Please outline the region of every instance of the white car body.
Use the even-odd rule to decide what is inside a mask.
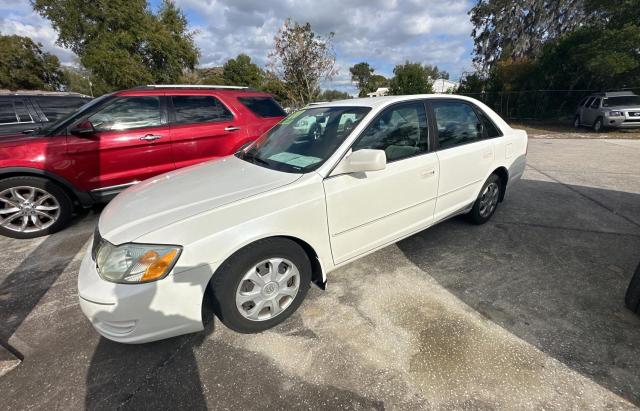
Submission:
[[[99,276],[89,249],[85,256],[79,274],[78,285],[81,308],[100,334],[112,340],[128,343],[140,343],[203,330],[202,307],[204,293],[212,276],[223,262],[240,249],[260,239],[279,236],[290,237],[303,245],[315,265],[314,280],[323,284],[332,270],[453,216],[469,210],[489,176],[496,171],[508,176],[507,187],[523,175],[526,159],[527,137],[524,131],[513,129],[488,107],[474,99],[458,96],[418,95],[347,100],[323,104],[319,106],[366,106],[372,109],[327,161],[315,171],[303,175],[272,170],[231,156],[176,171],[139,183],[120,194],[103,211],[98,228],[102,237],[113,244],[136,243],[181,245],[183,249],[178,261],[167,277],[155,282],[134,285],[109,282]],[[416,156],[387,164],[385,169],[356,175],[335,173],[334,169],[350,152],[351,145],[377,114],[394,103],[419,99],[436,99],[441,98],[463,100],[481,109],[502,132],[502,136]]]

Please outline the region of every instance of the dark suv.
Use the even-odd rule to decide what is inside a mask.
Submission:
[[[37,129],[56,121],[90,101],[91,97],[76,93],[62,92],[27,91],[9,92],[3,90],[0,94],[0,135],[20,132]]]
[[[109,200],[120,191],[141,181],[176,169],[234,153],[252,142],[282,119],[286,114],[270,95],[241,87],[219,86],[146,86],[113,93],[96,98],[73,113],[53,124],[35,132],[0,136],[0,234],[16,238],[32,238],[59,230],[68,224],[75,206],[87,207],[94,203]]]

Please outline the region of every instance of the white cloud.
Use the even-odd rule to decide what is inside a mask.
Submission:
[[[437,65],[449,71],[455,76],[470,65],[471,27],[467,13],[473,0],[457,0],[446,2],[434,0],[325,0],[321,2],[316,0],[175,0],[188,17],[191,29],[197,30],[196,41],[202,53],[200,64],[204,66],[217,66],[240,53],[248,53],[259,65],[265,65],[277,30],[288,16],[299,22],[309,22],[318,34],[335,33],[334,42],[337,54],[339,73],[331,82],[324,82],[323,86],[354,92],[355,88],[351,85],[348,68],[359,61],[369,61],[380,74],[391,76],[393,66],[408,60]],[[28,0],[0,0],[0,33],[26,35],[43,44],[45,49],[59,56],[64,64],[74,64],[76,58],[73,53],[55,44],[57,36],[49,22],[33,12]]]

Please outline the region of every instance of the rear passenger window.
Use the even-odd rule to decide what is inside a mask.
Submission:
[[[242,97],[237,99],[245,106],[255,114],[261,117],[283,117],[287,115],[282,108],[271,98],[267,97]]]
[[[33,122],[33,120],[26,107],[24,102],[20,100],[16,100],[15,102],[14,100],[14,106],[17,117],[19,122],[23,123],[26,122]]]
[[[591,105],[591,108],[594,109],[598,109],[600,106],[601,99],[600,98],[596,98]]]
[[[210,96],[172,96],[172,100],[175,113],[175,123],[181,124],[204,123],[208,122],[227,121],[233,120],[233,115],[217,98]]]
[[[385,151],[388,163],[428,152],[428,133],[425,109],[423,102],[413,102],[392,107],[387,109],[371,123],[352,147],[353,152],[360,149],[377,149]]]
[[[18,121],[13,105],[12,101],[0,101],[0,124],[16,123]]]
[[[474,109],[467,103],[454,101],[443,101],[433,100],[432,105],[434,112],[438,134],[439,148],[443,149],[473,142],[480,140],[483,136],[481,123],[476,114]]]
[[[595,98],[593,97],[592,97],[588,98],[588,99],[584,105],[585,107],[589,107]]]
[[[56,121],[69,113],[73,112],[86,103],[91,100],[87,98],[77,97],[32,97],[32,99],[40,108],[50,122]]]
[[[492,138],[502,136],[502,134],[497,127],[482,110],[477,110],[477,112],[481,118],[484,129],[486,133],[486,138]]]

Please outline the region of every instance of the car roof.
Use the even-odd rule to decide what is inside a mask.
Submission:
[[[376,108],[384,107],[390,104],[406,101],[421,99],[457,99],[472,102],[476,102],[476,100],[466,96],[451,94],[418,94],[414,95],[385,96],[379,97],[369,97],[339,100],[330,102],[316,103],[312,103],[309,105],[315,108],[322,107],[333,107],[354,106]]]
[[[18,90],[14,91],[8,90],[0,90],[0,96],[4,97],[9,96],[35,96],[42,97],[40,96],[49,97],[76,97],[87,98],[91,99],[92,97],[79,93],[75,92],[44,91],[40,90]]]
[[[238,86],[195,85],[147,85],[129,89],[117,91],[112,94],[117,95],[157,95],[160,93],[165,93],[169,91],[173,94],[183,95],[187,94],[196,95],[200,95],[221,94],[229,96],[246,97],[273,97],[269,93],[258,91],[248,87]]]

